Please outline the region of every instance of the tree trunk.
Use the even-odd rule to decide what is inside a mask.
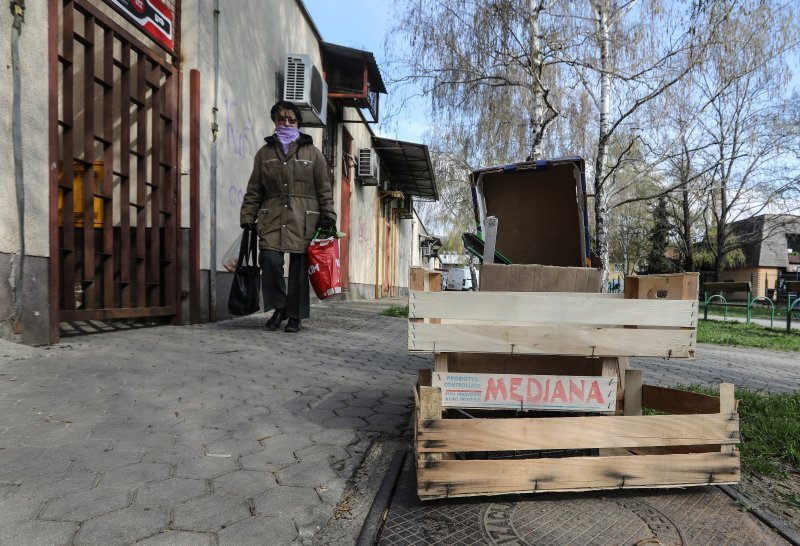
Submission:
[[[533,104],[530,109],[530,122],[531,144],[529,160],[541,159],[543,138],[542,131],[544,123],[543,116],[543,91],[538,78],[541,72],[542,60],[541,45],[539,35],[539,15],[542,8],[540,0],[529,0],[529,37],[530,81]]]
[[[683,266],[685,272],[690,272],[695,270],[692,242],[690,196],[688,187],[684,187],[682,191],[682,231],[681,236],[684,242],[685,247],[684,262]]]
[[[610,67],[609,48],[610,43],[608,13],[604,0],[594,3],[597,14],[598,36],[600,48],[600,79],[601,87],[600,91],[599,134],[594,176],[595,212],[595,251],[600,263],[602,274],[602,288],[606,290],[608,278],[609,246],[607,229],[608,207],[604,184],[607,165],[610,101],[611,97]]]
[[[727,202],[726,181],[721,181],[719,190],[720,212],[717,223],[715,263],[715,277],[717,282],[721,282],[723,273],[725,266],[725,258],[727,253],[726,249],[727,243],[727,227],[726,223],[727,215]]]

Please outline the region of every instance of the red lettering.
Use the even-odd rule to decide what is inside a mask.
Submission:
[[[528,378],[527,391],[527,403],[539,403],[542,399],[542,386],[538,379],[532,378]],[[532,386],[535,386],[536,392],[535,394],[532,394]]]
[[[546,404],[549,400],[550,379],[545,380],[545,389],[544,394],[542,400]]]
[[[519,377],[512,377],[510,381],[510,399],[517,401],[523,401],[523,397],[517,393],[517,390],[521,384],[523,378]]]
[[[605,404],[600,388],[596,380],[592,382],[589,393],[587,398],[587,402],[595,400],[600,404]]]
[[[569,386],[570,396],[569,394],[570,402],[573,402],[575,398],[584,401],[585,393],[585,384],[584,380],[580,380],[580,387],[576,380],[570,380]]]
[[[551,402],[555,402],[558,398],[564,402],[567,402],[567,397],[563,385],[563,381],[557,380],[555,383],[553,392]]]
[[[488,401],[491,395],[495,401],[497,400],[498,394],[502,394],[502,400],[506,400],[508,397],[506,387],[503,378],[500,378],[495,381],[495,379],[490,377],[488,380],[486,393],[484,401]]]

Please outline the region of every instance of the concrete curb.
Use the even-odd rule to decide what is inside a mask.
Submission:
[[[356,542],[356,546],[371,546],[375,544],[377,540],[384,521],[396,487],[399,476],[402,470],[407,453],[407,450],[398,450],[394,455],[392,460],[370,508]]]
[[[733,487],[726,485],[718,485],[720,489],[735,501],[743,505],[756,517],[771,528],[794,546],[800,546],[800,535],[779,518],[770,512],[760,508],[753,504],[751,500],[737,491]]]

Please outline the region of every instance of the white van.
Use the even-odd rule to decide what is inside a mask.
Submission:
[[[447,271],[446,279],[446,290],[454,291],[473,290],[473,286],[472,279],[469,267],[463,267],[459,268],[452,268]]]

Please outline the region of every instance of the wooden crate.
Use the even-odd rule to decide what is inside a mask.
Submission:
[[[694,358],[698,303],[695,298],[687,300],[627,299],[621,294],[561,293],[557,292],[437,292],[411,291],[409,297],[409,332],[408,347],[411,352],[445,353],[462,352],[589,356],[634,356],[680,358]]]
[[[421,282],[430,274],[420,270],[413,274],[409,299],[409,351],[434,353],[434,373],[536,374],[566,376],[606,376],[617,381],[616,403],[608,414],[497,411],[467,404],[456,410],[443,407],[441,389],[431,386],[432,370],[422,371],[416,388],[415,446],[419,495],[421,499],[495,494],[631,488],[676,487],[737,482],[739,478],[738,422],[732,384],[721,384],[720,398],[644,385],[639,371],[628,369],[627,356],[648,356],[694,359],[697,314],[697,275],[641,276],[630,282],[625,295],[542,292],[431,293]],[[641,415],[642,406],[665,415]]]
[[[423,500],[452,497],[557,491],[582,491],[610,489],[657,488],[738,483],[740,463],[738,451],[739,424],[732,384],[721,384],[719,398],[672,389],[641,385],[641,371],[627,370],[626,415],[492,418],[468,418],[459,412],[445,412],[441,405],[441,390],[430,386],[430,370],[422,370],[416,390],[415,443],[418,495]],[[668,413],[664,415],[637,415],[641,406]],[[568,456],[574,450],[586,450],[586,455]],[[567,456],[532,458],[552,454]],[[514,455],[522,458],[496,458]]]

